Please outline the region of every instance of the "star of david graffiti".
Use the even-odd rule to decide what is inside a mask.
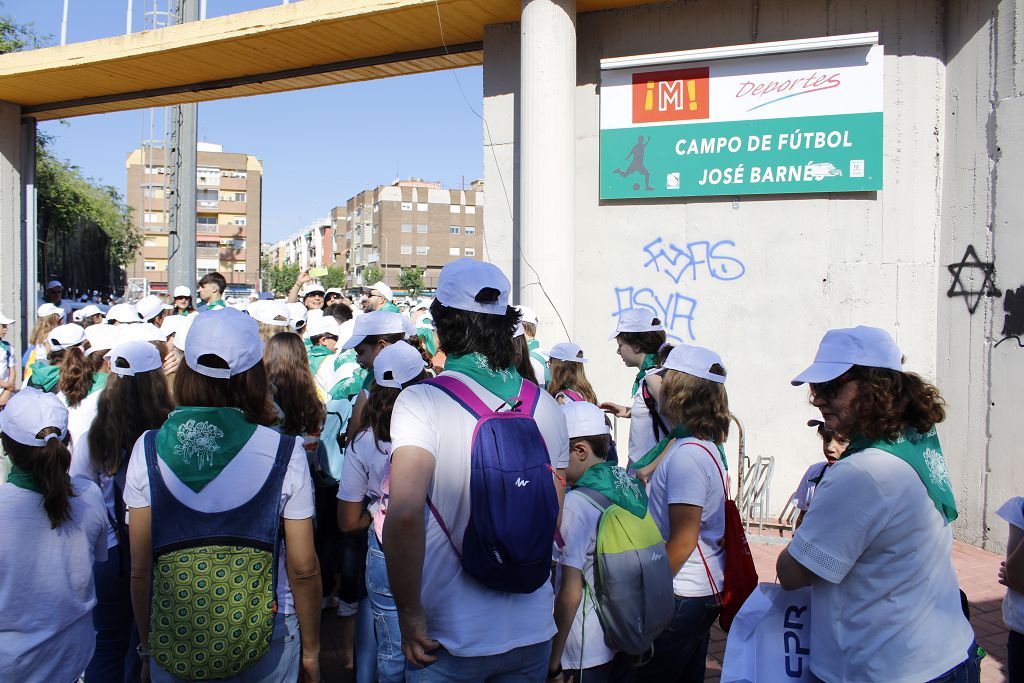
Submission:
[[[961,261],[947,266],[953,280],[947,294],[948,298],[963,297],[969,312],[972,316],[980,304],[982,296],[997,297],[1002,295],[995,284],[994,263],[981,261],[973,245],[969,245]],[[982,279],[981,285],[974,289],[975,271],[980,271]]]

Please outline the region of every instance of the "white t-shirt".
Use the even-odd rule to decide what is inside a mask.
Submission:
[[[817,487],[814,502],[788,548],[791,556],[817,576],[812,582],[811,670],[825,681],[917,683],[937,677],[964,661],[975,634],[962,611],[957,578],[951,561],[952,535],[915,470],[898,457],[871,447],[835,463]]]
[[[72,439],[72,444],[77,444],[82,437],[90,428],[98,410],[98,400],[103,391],[95,391],[87,396],[75,407],[68,407],[68,431]],[[57,397],[67,405],[66,397],[61,391]]]
[[[809,508],[812,499],[817,485],[816,481],[829,466],[828,461],[823,461],[812,464],[804,474],[796,490],[791,497],[796,508],[805,511]]]
[[[540,361],[531,354],[530,357],[530,362],[537,380],[538,386],[542,389],[546,388],[545,373],[545,364]]]
[[[113,526],[109,523],[109,519],[116,519],[114,479],[96,469],[91,460],[91,453],[88,441],[88,431],[82,435],[80,440],[75,441],[71,450],[72,457],[69,472],[70,476],[80,478],[94,483],[101,492],[105,508],[109,514],[107,528],[107,549],[111,549],[118,545],[118,540]]]
[[[631,464],[644,456],[658,441],[654,435],[653,421],[643,397],[643,382],[634,394],[631,410],[628,447],[628,459]],[[657,372],[661,368],[650,368],[645,375],[645,378],[651,374]]]
[[[575,568],[583,572],[585,582],[593,588],[593,567],[597,536],[597,526],[602,512],[579,492],[571,491],[565,495],[560,531],[565,544],[556,557],[559,564]],[[568,670],[582,669],[599,666],[612,660],[615,654],[605,643],[603,630],[598,617],[593,592],[585,589],[585,597],[578,607],[560,660],[561,666]],[[584,603],[586,603],[586,616],[584,617]]]
[[[12,370],[15,365],[15,355],[9,343],[0,339],[0,381],[5,381],[10,378]],[[0,395],[2,395],[5,389],[0,389]]]
[[[107,559],[106,515],[98,488],[84,481],[72,480],[74,495],[71,499],[71,519],[54,530],[43,508],[41,494],[9,484],[0,485],[0,518],[3,522],[3,540],[0,544],[0,612],[4,615],[0,627],[0,681],[50,681],[57,683],[74,682],[92,659],[95,641],[91,611],[97,602],[93,577],[93,563]]]
[[[722,545],[725,529],[725,495],[721,476],[715,462],[720,453],[714,443],[690,437],[673,443],[648,482],[649,510],[666,543],[670,537],[669,505],[676,504],[696,505],[702,508],[698,545],[703,557],[696,547],[673,580],[674,594],[684,597],[697,597],[713,595],[714,591],[708,579],[709,568],[719,591],[723,590],[724,554]]]
[[[1003,603],[1003,620],[1010,629],[1019,633],[1024,633],[1024,594],[1007,587],[1006,594]],[[1019,529],[1024,530],[1024,497],[1014,497],[1004,503],[997,512],[998,516]]]
[[[263,485],[269,475],[274,462],[281,434],[266,427],[259,426],[242,449],[221,472],[198,493],[180,481],[170,468],[158,457],[158,466],[166,487],[177,500],[192,509],[204,512],[219,512],[235,508],[251,499]],[[308,463],[302,440],[298,438],[295,443],[284,478],[280,499],[280,514],[285,519],[301,520],[313,517],[315,511],[312,486]],[[143,435],[137,441],[132,451],[126,478],[125,503],[128,508],[150,507],[151,501]],[[284,542],[281,543],[278,571],[277,598],[280,612],[286,614],[294,613],[294,603],[286,570]]]
[[[555,633],[552,611],[552,588],[548,582],[532,594],[505,593],[488,589],[464,573],[460,563],[438,523],[425,508],[425,552],[420,599],[427,614],[428,634],[456,656],[484,656],[497,654],[550,639]],[[460,548],[470,512],[470,449],[476,420],[469,412],[440,389],[426,384],[417,384],[404,389],[395,403],[391,426],[393,450],[409,445],[425,449],[436,457],[435,471],[428,494],[451,532],[453,542]],[[568,438],[566,422],[559,406],[551,396],[541,391],[535,416],[553,468],[564,468],[568,462]],[[492,410],[501,405],[501,400],[462,373],[444,372],[466,383]]]
[[[390,442],[381,442],[382,450],[378,449],[372,430],[367,429],[357,435],[345,453],[337,499],[348,502],[362,502],[365,497],[370,497],[369,512],[376,522],[375,527],[380,528],[382,483],[390,462],[391,446]]]

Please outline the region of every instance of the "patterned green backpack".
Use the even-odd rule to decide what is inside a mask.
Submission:
[[[153,555],[153,572],[149,646],[154,662],[173,676],[190,680],[214,680],[234,677],[257,663],[268,651],[277,608],[276,593],[278,560],[281,536],[279,502],[285,473],[294,444],[294,437],[282,436],[272,470],[258,493],[243,505],[223,512],[207,513],[193,510],[177,500],[165,485],[157,461],[155,430],[145,435],[145,447],[151,495]]]

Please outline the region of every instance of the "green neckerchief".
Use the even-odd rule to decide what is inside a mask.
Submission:
[[[883,440],[873,440],[860,436],[854,437],[840,459],[846,458],[857,452],[870,448],[875,448],[894,455],[908,464],[914,469],[927,489],[928,495],[939,512],[945,519],[947,524],[957,519],[958,515],[949,477],[936,430],[933,426],[927,433],[921,434],[911,427],[893,441]]]
[[[396,305],[390,301],[386,301],[378,310],[387,311],[396,313],[400,313],[400,310],[397,305]]]
[[[313,345],[308,350],[308,358],[310,369],[314,376],[317,372],[323,361],[329,356],[333,355],[334,352],[322,345]]]
[[[28,383],[33,386],[45,392],[49,392],[56,386],[59,380],[59,373],[60,367],[55,365],[50,365],[44,361],[35,361],[30,365],[31,371],[31,375]]]
[[[29,472],[20,468],[12,462],[10,468],[7,481],[17,487],[38,493],[42,492],[35,477]]]
[[[356,363],[356,353],[354,349],[348,349],[342,351],[336,355],[334,363],[334,371],[338,370],[347,363]]]
[[[244,446],[256,431],[257,425],[247,422],[241,410],[234,408],[181,407],[171,413],[157,434],[156,445],[160,458],[188,488],[198,493],[224,469]]]
[[[332,387],[329,393],[332,399],[347,399],[359,394],[368,375],[366,369],[360,368],[353,372],[352,376],[341,380]]]
[[[646,516],[648,508],[648,500],[644,486],[637,480],[627,474],[626,470],[609,462],[600,462],[587,469],[574,485],[574,488],[584,487],[593,489],[607,497],[611,502],[625,509],[637,517],[642,519]]]
[[[640,386],[640,384],[649,369],[656,367],[658,364],[658,358],[657,354],[646,354],[644,359],[635,378],[630,396],[635,396]]]
[[[488,391],[506,402],[519,395],[523,382],[522,378],[513,366],[501,371],[493,371],[488,364],[486,357],[479,353],[472,353],[460,356],[447,356],[444,367],[444,371],[456,371],[468,376],[477,382]]]
[[[211,302],[206,305],[206,311],[214,310],[226,307],[226,302],[222,299],[218,299],[218,300]]]
[[[431,356],[435,355],[437,352],[437,341],[432,327],[417,327],[416,330],[417,335],[423,340],[426,347]]]
[[[366,373],[361,386],[360,391],[364,390],[368,392],[371,390],[375,383],[374,375],[371,370],[364,370]]]
[[[106,385],[109,377],[108,373],[98,372],[93,372],[93,384],[89,392],[89,395],[102,390]]]
[[[183,316],[187,316],[191,314],[190,310],[185,309],[187,310],[176,310],[174,314],[175,315]]]
[[[543,369],[543,383],[546,384],[550,382],[550,370],[546,359],[539,351],[539,342],[535,339],[528,341],[528,347],[531,357],[540,363],[540,364]]]
[[[638,460],[631,465],[632,470],[639,470],[656,460],[665,450],[673,439],[682,439],[694,436],[687,426],[682,424],[674,427],[666,437],[660,441]],[[723,446],[717,443],[716,444],[724,470],[728,472],[728,466],[726,457]]]

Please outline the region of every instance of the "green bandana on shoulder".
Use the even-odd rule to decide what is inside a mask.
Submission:
[[[657,354],[647,354],[642,363],[635,378],[631,392],[631,396],[635,396],[639,388],[641,382],[647,373],[648,370],[657,366],[658,364],[658,358]]]
[[[59,376],[60,366],[47,364],[45,361],[36,361],[30,365],[31,375],[27,383],[45,392],[50,392],[57,384],[59,380]]]
[[[225,468],[256,432],[257,425],[247,422],[241,410],[233,408],[182,407],[171,413],[157,435],[156,444],[159,457],[184,484],[198,493]]]
[[[477,382],[488,391],[507,402],[519,395],[523,380],[515,368],[511,366],[505,370],[495,371],[491,369],[485,357],[478,352],[460,356],[447,356],[444,370],[459,372],[468,376]]]
[[[334,355],[332,351],[326,347],[321,345],[315,345],[307,349],[310,369],[313,375],[315,375],[323,361],[329,356]]]
[[[29,472],[20,468],[12,462],[8,476],[7,481],[13,485],[20,488],[38,493],[42,493],[38,482],[34,476]]]
[[[392,312],[396,313],[400,313],[400,309],[393,303],[388,301],[381,306],[379,310]]]
[[[528,345],[530,356],[540,364],[543,369],[543,377],[542,381],[546,384],[550,382],[550,369],[548,365],[547,360],[539,351],[539,343],[536,339],[528,341]]]
[[[642,519],[646,516],[648,508],[648,501],[645,488],[639,481],[627,474],[626,470],[609,462],[602,462],[589,467],[575,484],[573,488],[580,487],[590,488],[602,494],[615,504],[625,509],[637,517]]]
[[[89,392],[90,395],[99,391],[102,391],[106,385],[109,377],[108,373],[98,372],[93,372],[93,384]]]
[[[216,309],[226,308],[226,303],[222,298],[217,300],[209,303],[206,308],[207,311],[212,310],[218,310]]]
[[[672,440],[677,439],[683,439],[693,436],[692,432],[684,425],[679,425],[672,429],[670,433],[653,447],[642,457],[630,466],[635,470],[639,470],[648,465],[662,455]],[[727,459],[724,451],[724,447],[717,442],[716,444],[724,470],[728,471]]]
[[[865,437],[854,437],[840,459],[844,459],[860,451],[870,448],[878,449],[896,456],[911,466],[918,475],[926,488],[929,497],[947,524],[957,519],[958,514],[945,461],[934,425],[927,433],[921,434],[911,427],[893,441],[883,440],[872,440]]]

